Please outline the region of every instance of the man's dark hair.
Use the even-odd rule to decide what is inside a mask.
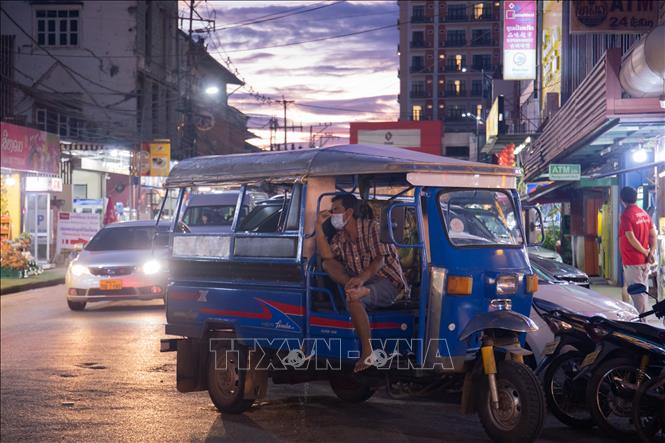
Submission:
[[[368,203],[360,200],[354,195],[350,193],[342,193],[335,195],[332,199],[333,202],[337,201],[341,201],[342,206],[346,209],[353,209],[353,217],[356,219],[369,219],[373,218],[373,213],[371,208]]]
[[[637,192],[634,188],[627,186],[623,188],[622,188],[620,192],[620,197],[623,202],[627,204],[632,204],[636,203],[637,199]]]

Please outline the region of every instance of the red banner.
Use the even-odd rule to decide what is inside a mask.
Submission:
[[[60,173],[60,158],[59,135],[3,122],[0,125],[1,148],[0,165],[4,168],[23,171],[32,171],[56,175]]]

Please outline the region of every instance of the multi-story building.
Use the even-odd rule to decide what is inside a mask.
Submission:
[[[434,1],[400,1],[400,42],[399,46],[400,62],[400,120],[440,120],[444,121],[443,155],[477,159],[478,144],[482,144],[484,118],[491,102],[491,81],[500,73],[500,55],[499,2],[481,1],[438,0]]]

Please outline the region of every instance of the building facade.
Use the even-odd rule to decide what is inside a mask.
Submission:
[[[440,120],[444,122],[445,131],[442,143],[443,155],[459,156],[476,160],[484,131],[483,122],[491,100],[491,81],[500,75],[500,3],[484,1],[438,1],[400,1],[400,42],[399,46],[400,62],[400,120]]]

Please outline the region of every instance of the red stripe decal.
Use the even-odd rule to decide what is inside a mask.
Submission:
[[[257,300],[270,306],[280,311],[285,314],[290,315],[296,315],[300,316],[304,315],[304,307],[300,305],[295,305],[273,301],[271,300],[269,301],[257,298]]]
[[[261,306],[262,310],[263,311],[259,313],[255,312],[235,311],[231,310],[226,310],[207,308],[201,308],[199,312],[203,313],[227,317],[232,317],[251,318],[267,320],[272,318],[272,314],[265,306]]]
[[[311,317],[310,321],[310,325],[312,326],[350,329],[354,328],[351,321],[347,321],[331,319],[319,317]],[[401,329],[401,323],[389,322],[374,322],[376,323],[371,323],[370,327],[375,330],[382,329]]]

